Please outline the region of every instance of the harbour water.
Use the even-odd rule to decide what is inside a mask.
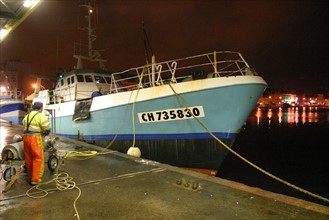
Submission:
[[[329,199],[329,162],[328,158],[329,154],[329,108],[305,107],[292,107],[290,108],[257,108],[249,117],[233,147],[238,153],[258,166],[278,177],[313,193]],[[233,154],[229,154],[218,173],[219,177],[243,183],[247,185],[298,198],[328,206],[329,204],[311,196],[305,194],[273,179],[244,162]]]

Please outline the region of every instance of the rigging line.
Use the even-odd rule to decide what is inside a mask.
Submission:
[[[228,150],[239,158],[259,171],[276,180],[301,192],[311,196],[329,203],[329,199],[313,193],[309,191],[295,185],[276,176],[256,165],[239,154],[223,142],[208,129],[192,112],[179,94],[176,92],[171,83],[168,84],[174,93],[180,103],[181,104],[188,110],[193,117],[199,124],[202,127],[218,142]]]
[[[151,56],[155,55],[153,53],[153,51],[149,41],[148,36],[145,29],[145,23],[143,20],[142,25],[142,29],[144,38],[143,42],[144,40],[144,47],[146,59],[147,64],[148,62],[148,57],[149,59],[148,51],[148,47],[151,53]]]
[[[143,78],[145,69],[147,69],[147,65],[146,64],[143,68],[141,75],[139,78],[139,82],[135,98],[133,103],[132,110],[132,119],[133,135],[133,142],[132,147],[135,147],[136,138],[136,134],[135,117],[135,103],[136,103],[139,92],[142,85]],[[132,92],[133,94],[133,91]]]
[[[118,127],[117,131],[114,137],[106,147],[99,152],[90,152],[92,151],[86,152],[87,151],[83,152],[71,151],[66,154],[63,158],[64,159],[68,159],[70,158],[78,160],[85,160],[90,159],[96,156],[103,154],[108,154],[112,153],[117,152],[112,150],[109,152],[104,152],[109,149],[116,140],[117,136],[118,136],[119,132],[123,126],[125,120],[121,120],[121,124]],[[132,93],[134,92],[131,92],[129,96],[129,98],[123,115],[123,119],[128,118],[124,116],[127,114],[128,106],[132,97]],[[80,158],[78,157],[83,157],[85,158]],[[71,155],[72,153],[73,155],[73,156]]]
[[[119,132],[122,128],[124,124],[124,121],[126,120],[121,120],[120,126],[118,128],[116,133],[114,137],[106,147],[100,152],[103,152],[112,146],[112,145],[115,141],[119,133]],[[130,102],[132,96],[132,92],[131,92],[126,106],[125,109],[123,116],[124,119],[128,118],[124,116],[127,114],[128,106]],[[90,156],[93,157],[95,156]]]
[[[79,160],[84,160],[92,158],[100,154],[106,154],[116,152],[116,151],[107,152],[103,152],[105,151],[111,147],[114,142],[115,142],[120,130],[121,130],[124,124],[124,121],[126,120],[121,120],[120,126],[118,126],[118,128],[114,137],[106,147],[98,153],[90,156],[85,157],[87,158],[81,159]],[[129,98],[126,106],[125,109],[123,116],[124,119],[126,119],[125,115],[127,114],[128,108],[128,104],[129,104],[132,97],[132,93],[134,92],[131,92],[129,96]]]

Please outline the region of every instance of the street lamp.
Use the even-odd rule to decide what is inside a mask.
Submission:
[[[7,89],[3,86],[1,86],[0,89],[1,92],[6,92]]]
[[[46,88],[40,84],[39,85],[35,84],[34,84],[31,86],[35,89],[37,89],[37,85],[38,86],[43,90],[47,89]],[[40,89],[39,88],[39,90],[40,90]]]

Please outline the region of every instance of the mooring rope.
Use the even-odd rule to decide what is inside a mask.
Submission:
[[[79,220],[80,218],[76,205],[77,200],[79,199],[81,195],[81,191],[80,189],[73,180],[72,176],[71,178],[67,173],[62,173],[58,174],[55,174],[55,178],[52,179],[46,182],[38,184],[38,185],[32,187],[28,190],[26,192],[26,196],[27,196],[34,199],[38,199],[46,197],[49,194],[47,190],[40,188],[40,186],[48,184],[55,182],[56,186],[56,188],[60,191],[62,191],[76,189],[78,190],[78,194],[76,198],[73,203],[73,206],[75,211],[75,215],[77,218]],[[37,190],[43,194],[39,196],[36,196],[31,193],[32,190]]]
[[[276,180],[288,186],[313,197],[324,201],[328,203],[329,203],[329,199],[311,192],[295,185],[276,176],[256,165],[239,154],[223,142],[208,129],[193,113],[188,107],[187,105],[182,98],[175,90],[172,86],[170,82],[169,84],[170,88],[171,88],[178,100],[181,105],[186,108],[193,117],[199,124],[202,127],[218,142],[228,150],[242,160],[259,171]]]
[[[132,147],[135,147],[136,139],[136,134],[135,117],[135,106],[138,96],[140,89],[142,85],[143,78],[145,70],[147,69],[147,65],[146,64],[143,68],[141,75],[139,78],[139,81],[136,94],[134,100],[132,107],[132,120],[133,136],[133,142]],[[133,94],[133,91],[132,92]]]

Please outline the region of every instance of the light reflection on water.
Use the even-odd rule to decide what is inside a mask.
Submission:
[[[291,108],[256,108],[250,115],[234,144],[233,149],[255,164],[285,180],[303,188],[307,189],[316,194],[329,198],[329,171],[328,173],[329,162],[328,158],[329,152],[329,137],[328,133],[329,127],[329,108],[289,107]],[[218,172],[220,177],[267,190],[323,204],[319,200],[300,193],[275,181],[252,168],[233,154],[229,154]]]
[[[329,108],[307,107],[291,107],[289,108],[257,108],[255,112],[253,112],[249,118],[249,122],[250,121],[258,126],[265,124],[269,125],[286,123],[287,124],[296,124],[303,123],[301,124],[310,123],[317,123],[329,121]],[[253,119],[256,118],[256,121]]]

